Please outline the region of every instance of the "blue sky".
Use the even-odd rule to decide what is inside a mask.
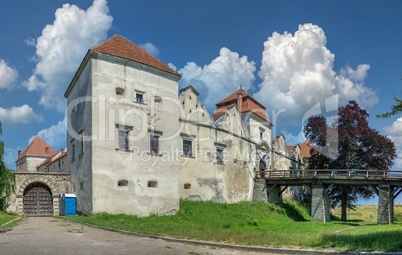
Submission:
[[[229,1],[163,1],[159,0],[127,1],[84,0],[67,2],[38,0],[34,1],[6,1],[0,4],[0,119],[3,123],[3,140],[6,144],[5,163],[14,170],[18,150],[23,150],[32,137],[39,134],[57,151],[66,145],[63,110],[65,106],[63,95],[82,59],[89,48],[115,34],[120,34],[141,46],[183,74],[179,87],[191,84],[196,87],[209,110],[213,112],[214,104],[241,86],[267,107],[267,111],[275,125],[274,134],[284,133],[289,145],[303,141],[300,135],[303,115],[313,106],[334,95],[339,95],[339,106],[353,98],[371,113],[370,125],[389,137],[402,149],[402,118],[376,119],[374,115],[389,110],[393,102],[392,96],[401,96],[402,56],[402,2],[397,0],[381,1]],[[395,162],[394,169],[402,169],[402,155]]]

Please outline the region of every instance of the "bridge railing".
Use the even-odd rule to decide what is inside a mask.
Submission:
[[[402,180],[402,171],[398,170],[372,170],[350,169],[309,169],[307,170],[268,170],[258,171],[256,175],[257,178],[270,179],[312,179],[316,178],[323,179],[328,179],[332,178],[341,179],[372,179],[379,180],[383,179],[392,180]]]

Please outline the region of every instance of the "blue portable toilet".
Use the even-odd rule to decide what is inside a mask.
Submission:
[[[72,194],[64,194],[64,206],[63,211],[64,209],[64,215],[67,216],[73,216],[77,215],[76,211],[77,203],[76,199],[76,195]]]

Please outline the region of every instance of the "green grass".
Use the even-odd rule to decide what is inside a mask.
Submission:
[[[294,202],[287,201],[283,207],[271,204],[254,202],[244,202],[236,204],[221,204],[209,202],[203,202],[181,201],[180,210],[175,216],[153,216],[142,218],[125,215],[112,215],[104,214],[89,216],[77,216],[78,220],[101,226],[149,234],[199,240],[215,241],[217,242],[274,247],[303,248],[366,251],[402,251],[402,224],[384,225],[374,225],[369,215],[367,221],[361,219],[357,221],[350,215],[351,221],[346,223],[336,221],[325,223],[310,222],[309,207],[300,205]],[[357,218],[358,209],[355,213]]]
[[[10,214],[0,211],[0,229],[7,228],[11,227],[12,225],[12,223],[2,227],[2,225],[10,221],[19,217],[18,215],[14,214]]]

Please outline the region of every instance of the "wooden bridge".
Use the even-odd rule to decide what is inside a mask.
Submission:
[[[313,169],[311,170],[265,170],[256,172],[256,179],[262,180],[266,188],[269,202],[277,202],[281,201],[281,195],[288,186],[302,186],[306,185],[312,187],[312,204],[311,217],[312,221],[317,221],[330,222],[330,210],[328,194],[328,190],[332,185],[357,186],[368,186],[379,196],[378,207],[378,213],[377,222],[381,224],[394,222],[394,200],[402,191],[402,171],[388,170],[332,169]]]

